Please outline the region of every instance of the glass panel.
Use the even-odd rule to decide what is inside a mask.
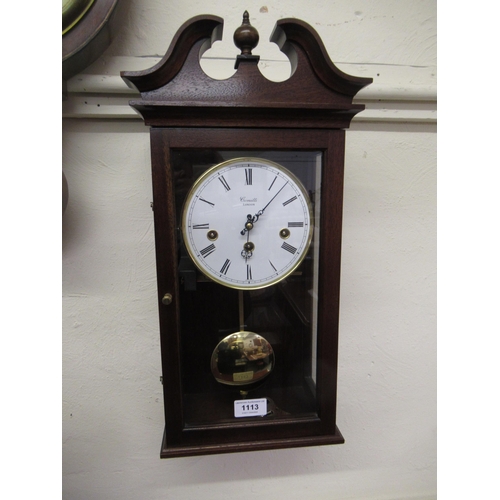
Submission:
[[[319,216],[322,155],[321,151],[201,150],[172,150],[172,161],[176,190],[176,202],[180,255],[179,261],[182,370],[185,425],[208,425],[216,423],[308,416],[316,413],[316,344],[319,235]],[[258,238],[281,213],[280,227],[271,236],[279,243],[266,245],[267,261],[274,267],[280,267],[276,259],[294,254],[299,246],[294,238],[298,234],[306,234],[304,227],[310,219],[296,216],[299,204],[293,191],[278,193],[280,186],[287,190],[294,183],[303,186],[310,205],[312,237],[305,256],[297,267],[290,265],[290,273],[281,279],[280,270],[276,270],[276,281],[265,287],[251,286],[257,276],[263,241]],[[283,174],[273,186],[274,164],[266,170],[255,163],[240,172],[239,177],[228,171],[214,182],[221,190],[211,192],[213,197],[204,201],[207,211],[203,219],[195,220],[198,208],[188,209],[202,198],[199,190],[196,198],[191,190],[200,176],[213,166],[237,158],[259,158],[275,163],[285,169],[275,171]],[[243,214],[237,216],[238,228],[230,232],[242,241],[241,253],[235,256],[224,249],[224,224],[214,222],[213,205],[220,204],[229,190],[234,198],[234,210]],[[267,416],[234,418],[234,401],[242,399],[267,399]],[[183,210],[193,214],[191,230],[182,233]],[[246,269],[248,282],[235,276],[234,283],[229,280],[238,265]],[[197,255],[184,239],[192,238],[195,245],[204,246]],[[275,199],[271,208],[259,215],[268,202]],[[252,226],[245,234],[246,222]],[[212,277],[210,268],[217,271]]]

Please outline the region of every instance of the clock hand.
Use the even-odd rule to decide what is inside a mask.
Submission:
[[[271,203],[278,195],[284,188],[288,183],[288,180],[278,191],[264,207],[264,208],[258,211],[252,218],[250,214],[247,215],[247,221],[244,228],[241,232],[242,235],[246,234],[244,233],[253,229],[253,225],[259,218],[264,212]]]
[[[255,217],[257,217],[256,221],[262,214],[263,214],[266,209],[277,196],[283,189],[288,183],[288,180],[273,197],[267,204],[265,207],[258,212],[257,213]]]
[[[247,262],[249,257],[251,257],[252,253],[253,252],[249,251],[249,242],[250,230],[248,230],[247,233],[247,241],[245,245],[244,244],[245,258],[245,262]]]
[[[241,253],[242,257],[245,258],[245,262],[253,255],[253,251],[255,247],[253,243],[249,241],[249,238],[250,232],[254,224],[250,222],[251,216],[252,215],[247,215],[248,219],[247,223],[245,227],[247,231],[247,240],[245,244],[243,245],[243,249]],[[245,234],[243,230],[241,234]]]
[[[243,235],[247,232],[249,232],[252,228],[253,230],[253,224],[257,219],[250,214],[247,215],[247,220],[245,224],[244,229],[239,233],[242,235]]]

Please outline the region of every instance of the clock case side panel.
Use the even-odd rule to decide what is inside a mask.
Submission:
[[[344,167],[345,141],[345,131],[341,130],[329,131],[328,138],[329,143],[325,153],[322,183],[321,206],[321,219],[322,236],[320,244],[320,255],[319,262],[320,276],[318,290],[318,296],[320,296],[318,330],[325,333],[318,336],[317,394],[320,411],[324,411],[330,417],[325,420],[326,425],[331,425],[327,432],[334,432],[336,418],[338,355],[339,319],[341,264]]]
[[[170,169],[170,149],[168,143],[168,137],[158,129],[152,128],[150,133],[152,168],[153,200],[157,278],[157,286],[160,330],[160,342],[162,366],[162,380],[164,396],[165,426],[169,441],[173,443],[178,442],[182,431],[182,423],[183,419],[180,365],[179,310],[178,265],[176,227],[176,211],[174,197],[174,187],[173,176]],[[163,303],[163,296],[168,293],[172,296],[172,302],[167,305]]]
[[[345,133],[341,130],[279,130],[271,132],[257,129],[202,129],[160,128],[152,127],[151,134],[155,231],[157,254],[158,286],[158,300],[160,312],[161,348],[165,406],[165,431],[161,454],[163,458],[195,455],[340,443],[344,441],[336,425],[337,350],[338,344],[338,318],[344,141]],[[322,191],[319,289],[320,297],[325,297],[318,305],[317,393],[317,416],[264,422],[239,421],[232,424],[215,422],[211,425],[186,426],[184,419],[179,305],[176,299],[179,295],[179,281],[177,251],[178,240],[174,199],[175,189],[170,163],[171,151],[178,148],[256,149],[321,149],[324,153],[322,186],[334,186]],[[164,293],[172,293],[174,301],[168,306],[161,303]]]

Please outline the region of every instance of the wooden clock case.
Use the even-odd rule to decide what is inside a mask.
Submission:
[[[215,80],[205,74],[200,65],[201,55],[222,36],[223,19],[205,14],[191,19],[180,28],[162,60],[149,70],[120,73],[125,81],[140,92],[141,99],[129,101],[150,128],[159,313],[165,413],[165,430],[160,454],[161,458],[343,443],[343,438],[336,425],[337,362],[345,130],[354,115],[365,108],[352,102],[354,95],[373,80],[350,76],[340,71],[331,61],[319,37],[309,25],[297,19],[283,19],[277,22],[271,38],[291,60],[292,76],[284,82],[270,82],[259,72],[257,56],[252,55],[253,41],[247,46],[244,33],[235,43],[243,50],[236,60],[236,73],[227,80]],[[303,289],[275,285],[271,302],[266,303],[267,309],[275,307],[286,314],[293,324],[287,332],[288,342],[276,343],[277,372],[254,394],[268,397],[276,405],[268,416],[236,419],[231,413],[233,400],[239,397],[215,381],[207,368],[215,344],[211,329],[231,331],[233,321],[225,312],[237,309],[237,291],[201,280],[182,252],[179,224],[184,197],[195,179],[197,165],[213,165],[221,161],[221,153],[230,151],[266,156],[272,152],[319,152],[322,158],[320,216],[316,224],[320,230],[317,275],[317,317],[314,347],[302,326],[301,305],[309,299]],[[315,383],[312,397],[303,396],[312,377]],[[304,353],[311,358],[311,348],[315,363],[311,378],[311,363],[303,360]],[[251,300],[250,307],[259,308],[258,298]],[[244,18],[243,29],[252,30],[248,23]]]

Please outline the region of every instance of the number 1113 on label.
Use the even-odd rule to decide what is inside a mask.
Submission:
[[[234,401],[234,414],[235,418],[257,416],[263,416],[267,414],[267,398],[261,399],[241,400]]]

